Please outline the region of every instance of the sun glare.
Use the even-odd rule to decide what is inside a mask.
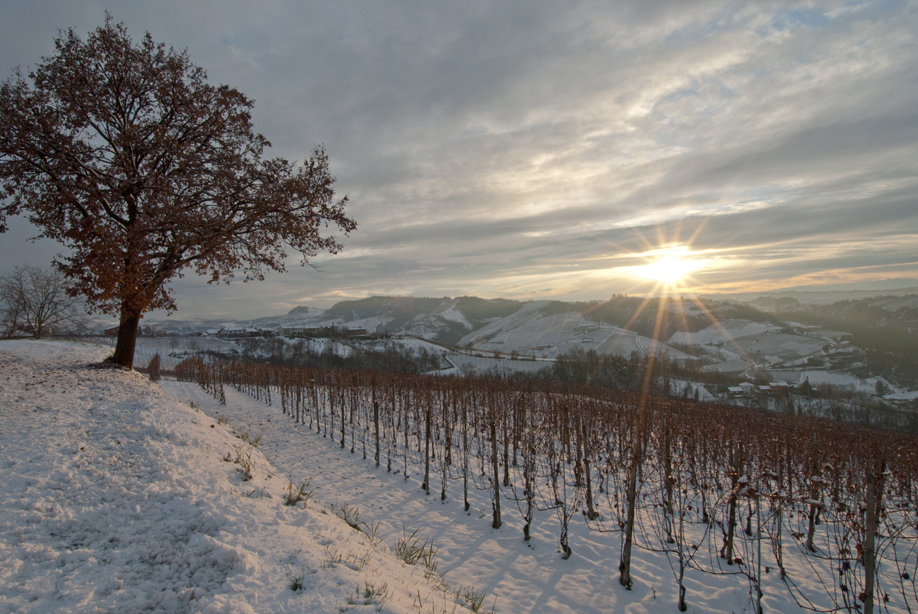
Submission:
[[[636,267],[635,273],[642,278],[655,282],[660,289],[671,290],[683,287],[692,273],[702,267],[702,262],[688,257],[688,251],[683,248],[675,249],[659,250],[645,256],[652,261],[647,264]]]
[[[666,284],[672,284],[680,281],[690,270],[690,264],[677,256],[668,255],[663,257],[656,262],[645,266],[643,273],[645,277]]]

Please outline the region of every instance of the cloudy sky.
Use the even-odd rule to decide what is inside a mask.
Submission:
[[[837,2],[585,2],[529,0],[438,2],[373,0],[341,2],[153,1],[1,1],[0,66],[4,78],[52,53],[57,30],[73,27],[81,36],[103,23],[106,9],[138,39],[143,33],[189,54],[214,83],[227,83],[255,99],[254,127],[272,142],[271,154],[302,161],[317,144],[325,144],[340,193],[350,196],[349,214],[360,224],[338,256],[317,258],[318,271],[292,264],[288,272],[257,283],[209,286],[189,276],[175,283],[180,318],[207,315],[246,317],[284,313],[295,305],[328,306],[340,299],[384,295],[591,299],[650,291],[662,276],[679,285],[679,292],[723,292],[918,277],[918,3],[893,1]],[[0,241],[0,273],[25,262],[47,263],[59,250],[55,244],[26,242],[35,229],[16,219]]]

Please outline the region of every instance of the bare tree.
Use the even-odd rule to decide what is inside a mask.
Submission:
[[[148,309],[175,309],[169,281],[189,268],[213,281],[228,280],[241,271],[245,279],[262,279],[266,270],[283,271],[287,247],[298,252],[304,265],[321,250],[335,253],[342,248],[334,236],[322,234],[330,223],[346,233],[357,227],[345,214],[346,197],[336,202],[326,152],[319,146],[302,165],[262,157],[270,142],[251,128],[252,101],[230,86],[210,86],[202,69],[192,64],[187,54],[154,42],[149,32],[135,45],[123,25],[109,18],[83,41],[70,29],[55,40],[56,51],[25,77],[18,71],[0,87],[0,194],[9,198],[0,207],[0,231],[5,230],[5,216],[23,213],[41,230],[39,236],[62,242],[70,251],[55,263],[94,308],[119,317],[118,341],[112,361],[131,368],[139,320]]]
[[[68,295],[68,286],[62,273],[49,267],[29,266],[16,267],[13,273],[0,277],[0,313],[6,325],[6,336],[14,336],[17,330],[24,330],[37,339],[48,333],[62,333],[77,332],[86,327],[80,299]]]
[[[21,329],[23,321],[21,303],[18,299],[18,292],[15,291],[15,285],[7,283],[7,278],[3,277],[0,281],[0,324],[3,328],[3,336],[6,338],[11,338],[17,335]]]

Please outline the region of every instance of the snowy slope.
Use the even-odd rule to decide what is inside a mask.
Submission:
[[[409,566],[394,558],[388,548],[347,525],[327,508],[313,503],[285,506],[281,498],[289,484],[260,452],[187,401],[179,401],[135,372],[87,367],[108,355],[104,347],[45,342],[0,342],[0,465],[4,470],[0,499],[0,612],[337,612],[345,610],[395,612],[424,611],[463,611],[457,595],[444,592],[439,581],[422,567]],[[245,481],[238,458],[251,459],[253,479]],[[291,590],[295,579],[303,587]]]
[[[468,334],[459,341],[458,346],[504,353],[518,352],[522,355],[544,358],[554,358],[575,349],[593,350],[601,354],[609,354],[628,357],[633,351],[645,356],[655,346],[657,353],[681,360],[692,359],[687,355],[662,343],[655,345],[651,339],[615,326],[587,320],[580,311],[571,311],[545,314],[542,309],[549,304],[548,300],[527,303],[514,314],[497,320]]]
[[[437,476],[431,496],[423,495],[415,469],[376,467],[371,458],[284,416],[279,409],[227,388],[223,407],[195,384],[170,382],[154,385],[137,373],[85,367],[107,355],[108,348],[72,344],[16,341],[0,343],[0,467],[5,468],[0,496],[0,612],[343,612],[462,612],[463,595],[487,593],[482,609],[530,614],[572,612],[630,614],[677,611],[672,560],[665,554],[640,547],[635,554],[633,591],[617,584],[621,532],[593,532],[578,514],[571,520],[572,557],[563,561],[559,553],[556,510],[537,511],[529,544],[522,541],[522,519],[512,500],[505,500],[504,526],[496,530],[491,527],[489,495],[472,488],[470,513],[465,513],[455,480],[441,502]],[[689,613],[753,612],[754,602],[742,575],[704,574],[690,570],[686,580]],[[421,539],[432,538],[440,564],[437,575],[420,566],[407,566],[391,555],[400,535],[417,529]],[[765,612],[801,612],[778,573],[763,577]],[[308,503],[289,508],[281,502],[290,478],[296,485],[308,481],[315,494]],[[790,563],[789,572],[798,586],[819,587],[811,566]],[[361,511],[365,533],[355,531],[334,514],[345,504]],[[245,481],[238,459],[251,455],[253,479]],[[887,612],[906,612],[900,605],[889,604]],[[262,439],[254,449],[243,439]],[[295,579],[303,588],[291,590]]]
[[[763,335],[782,329],[774,325],[762,322],[754,322],[743,320],[726,320],[696,332],[675,332],[667,342],[688,345],[701,345],[721,343],[728,343],[741,338],[752,335]]]

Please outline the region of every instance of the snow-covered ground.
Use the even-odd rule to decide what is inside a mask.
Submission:
[[[537,372],[551,366],[552,362],[544,360],[517,360],[509,358],[499,358],[459,353],[452,353],[447,355],[447,359],[455,368],[454,372],[458,374],[472,373],[483,374],[530,373]]]
[[[578,310],[557,314],[545,315],[538,310],[545,305],[545,301],[537,301],[525,305],[516,313],[468,334],[458,342],[459,346],[508,354],[515,352],[528,356],[543,358],[554,358],[575,349],[596,351],[601,354],[611,354],[628,357],[634,352],[645,355],[655,347],[658,354],[681,360],[688,360],[692,357],[664,344],[654,344],[651,339],[606,323],[587,320]]]
[[[574,553],[567,561],[560,558],[555,511],[537,512],[529,544],[522,541],[522,520],[512,501],[505,500],[503,527],[491,529],[488,493],[472,490],[470,513],[463,511],[461,489],[452,480],[445,502],[439,496],[439,478],[432,479],[435,492],[424,496],[417,474],[389,473],[357,448],[355,452],[291,420],[278,409],[226,388],[227,405],[221,406],[195,384],[166,381],[153,385],[137,373],[86,367],[109,353],[98,346],[45,342],[0,342],[0,466],[6,469],[0,494],[0,612],[343,612],[461,612],[462,595],[485,595],[482,608],[509,613],[571,612],[629,614],[676,611],[677,589],[671,562],[664,553],[636,550],[632,591],[618,584],[621,532],[597,533],[575,515],[569,540]],[[743,576],[702,574],[690,570],[685,582],[690,613],[752,612],[755,605]],[[402,563],[391,555],[401,537],[412,532],[437,548],[438,573]],[[763,576],[764,610],[772,612],[801,612],[776,572]],[[281,500],[289,485],[308,482],[314,494],[308,503],[287,507]],[[817,583],[808,566],[789,569],[798,585]],[[363,532],[353,530],[334,511],[352,517],[359,512]],[[241,471],[249,459],[254,464],[248,481]],[[256,448],[246,443],[261,437]]]
[[[438,316],[446,320],[459,323],[469,330],[473,330],[473,326],[468,321],[463,313],[451,306],[450,308],[439,313]]]
[[[779,327],[766,323],[743,320],[728,320],[710,326],[698,332],[675,332],[667,343],[674,343],[686,345],[703,345],[721,343],[728,343],[749,335],[760,335],[780,330]]]
[[[0,500],[0,612],[221,612],[234,613],[371,611],[394,612],[459,612],[463,597],[445,590],[443,584],[423,566],[409,566],[395,558],[387,546],[350,527],[329,508],[315,503],[284,505],[288,479],[261,453],[217,420],[135,372],[87,367],[108,355],[108,350],[98,346],[49,342],[15,341],[0,343],[0,467],[4,468]],[[312,476],[327,489],[335,484],[317,471]],[[252,478],[246,481],[241,470],[250,461]]]

